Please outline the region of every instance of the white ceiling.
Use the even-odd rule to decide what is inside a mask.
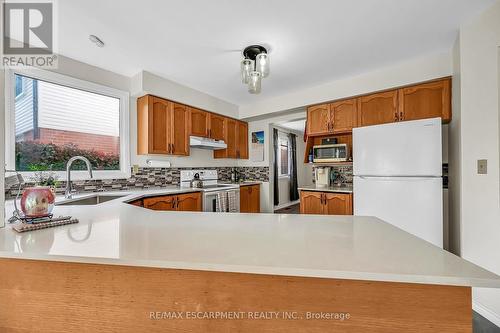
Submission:
[[[305,127],[306,119],[299,119],[301,120],[296,120],[282,123],[278,123],[277,125],[283,128],[284,128],[299,132],[303,132],[305,131]]]
[[[421,55],[450,49],[455,39],[460,24],[494,2],[494,0],[306,0],[299,1],[281,0],[211,0],[179,0],[175,1],[143,0],[59,0],[59,53],[75,59],[129,76],[145,70],[236,104],[241,105],[334,80]],[[262,43],[271,47],[271,75],[263,81],[263,92],[259,95],[249,95],[240,80],[239,71],[240,52],[244,47],[255,43]],[[87,40],[89,34],[97,34],[107,45],[103,48],[98,48]]]

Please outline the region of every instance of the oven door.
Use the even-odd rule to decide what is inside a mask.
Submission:
[[[211,191],[213,192],[204,192],[203,197],[203,211],[206,212],[216,212],[217,210],[217,192]]]
[[[240,192],[238,188],[226,190],[218,191],[212,191],[204,192],[203,197],[203,212],[220,212],[217,207],[221,207],[225,210],[223,212],[240,212],[240,206],[239,202],[240,198]],[[223,194],[218,198],[224,200],[224,202],[219,204],[219,206],[217,201],[219,194]]]

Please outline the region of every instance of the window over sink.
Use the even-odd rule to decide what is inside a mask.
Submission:
[[[63,179],[68,159],[77,155],[85,156],[90,160],[94,171],[94,178],[100,179],[111,178],[125,178],[130,176],[129,143],[129,117],[128,113],[129,101],[128,92],[126,92],[52,72],[36,69],[10,70],[6,76],[6,93],[8,109],[6,113],[6,127],[7,131],[6,150],[7,168],[26,173],[41,171],[52,171]],[[72,175],[74,179],[88,178],[85,163],[75,163],[73,169],[77,170]]]

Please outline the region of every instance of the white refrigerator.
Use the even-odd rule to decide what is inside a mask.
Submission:
[[[353,129],[353,173],[354,215],[367,216],[375,216],[389,223],[442,248],[443,244],[442,162],[441,118],[410,121],[363,127]]]

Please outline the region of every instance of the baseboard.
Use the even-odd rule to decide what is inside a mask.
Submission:
[[[482,316],[497,326],[500,327],[500,316],[483,305],[478,302],[473,300],[472,305],[473,310],[480,314]]]
[[[300,200],[296,200],[296,201],[286,203],[276,206],[274,206],[274,210],[279,210],[290,206],[295,205],[300,203]]]

